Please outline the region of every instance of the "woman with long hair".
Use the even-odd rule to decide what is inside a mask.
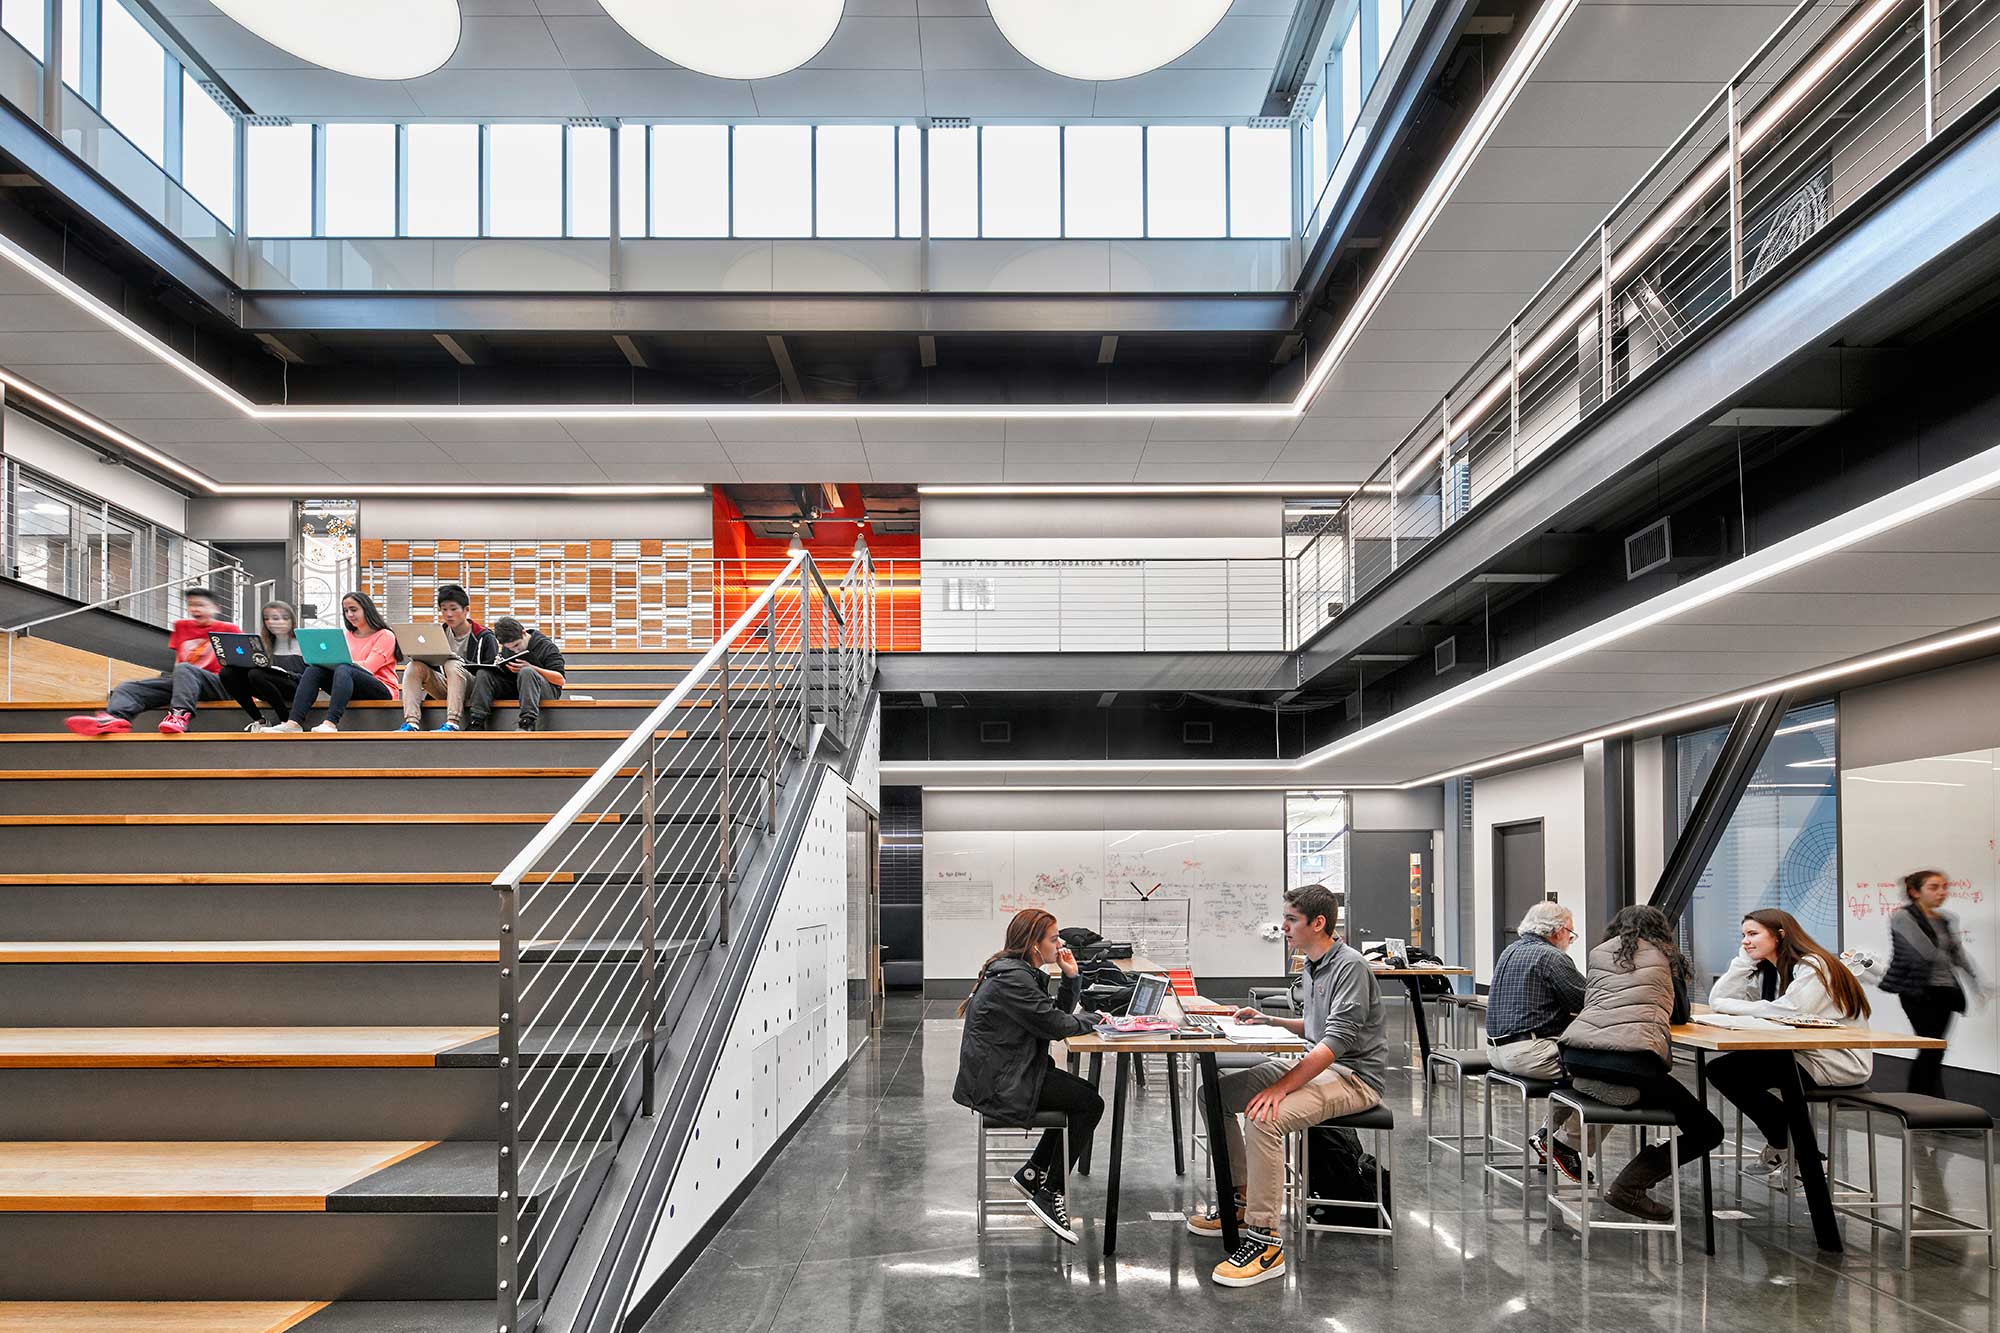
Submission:
[[[335,666],[309,665],[303,670],[287,722],[269,730],[295,732],[303,730],[303,721],[322,691],[329,697],[326,718],[311,730],[320,733],[336,733],[346,708],[353,699],[388,699],[394,697],[400,682],[395,668],[400,655],[394,634],[367,593],[356,590],[344,595],[340,604],[350,661]]]
[[[1693,1093],[1673,1077],[1669,1027],[1689,1019],[1688,964],[1679,951],[1669,918],[1652,906],[1629,906],[1614,915],[1606,938],[1589,952],[1584,1007],[1559,1038],[1563,1062],[1578,1090],[1616,1105],[1639,1105],[1671,1111],[1678,1129],[1678,1158],[1683,1165],[1708,1153],[1723,1140],[1722,1125]],[[1670,1175],[1673,1160],[1666,1142],[1656,1142],[1634,1156],[1606,1190],[1605,1199],[1620,1210],[1652,1222],[1671,1219],[1673,1209],[1647,1192]]]
[[[1809,1016],[1865,1025],[1871,1009],[1861,982],[1842,961],[1816,942],[1790,913],[1776,909],[1761,909],[1746,913],[1741,922],[1741,948],[1711,989],[1710,1006],[1723,1013],[1768,1017]],[[1796,1052],[1734,1052],[1708,1062],[1708,1080],[1751,1119],[1766,1139],[1761,1165],[1774,1181],[1783,1181],[1788,1167],[1789,1123],[1783,1101],[1772,1092],[1791,1078],[1793,1065],[1805,1090],[1861,1085],[1869,1079],[1873,1059],[1867,1050],[1804,1050]]]
[[[1949,895],[1949,881],[1942,871],[1924,868],[1903,877],[1907,902],[1890,916],[1891,956],[1880,989],[1899,998],[1913,1032],[1923,1037],[1945,1038],[1956,1015],[1967,1010],[1966,990],[1983,997],[1983,984],[1966,951],[1956,917],[1942,908]],[[1909,1092],[1943,1097],[1942,1068],[1944,1052],[1942,1048],[1918,1051],[1911,1066]]]
[[[222,685],[252,719],[246,731],[261,732],[277,726],[289,711],[305,664],[296,642],[296,612],[289,602],[274,600],[266,604],[261,613],[259,631],[269,667],[226,664],[219,669]],[[260,701],[270,704],[279,722],[266,724]]]
[[[1058,934],[1056,918],[1044,909],[1028,908],[1017,912],[1008,925],[1003,946],[982,965],[970,995],[957,1011],[964,1019],[960,1064],[952,1099],[994,1121],[1027,1126],[1038,1111],[1060,1111],[1068,1117],[1069,1163],[1058,1152],[1062,1134],[1047,1130],[1031,1159],[1011,1179],[1039,1220],[1066,1243],[1079,1242],[1066,1211],[1065,1172],[1081,1154],[1102,1114],[1104,1102],[1089,1083],[1057,1067],[1048,1050],[1048,1043],[1092,1032],[1099,1015],[1075,1012],[1080,987],[1078,963]],[[1045,965],[1058,964],[1062,976],[1054,997],[1049,996]]]

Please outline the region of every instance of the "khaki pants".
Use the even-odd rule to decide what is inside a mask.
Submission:
[[[1258,1066],[1225,1074],[1217,1085],[1226,1116],[1225,1135],[1233,1178],[1246,1192],[1246,1225],[1276,1235],[1282,1208],[1286,1135],[1331,1118],[1353,1114],[1380,1104],[1380,1095],[1357,1075],[1335,1063],[1311,1081],[1285,1098],[1274,1121],[1254,1121],[1238,1118],[1256,1094],[1278,1082],[1292,1066],[1271,1060]]]
[[[1485,1047],[1492,1068],[1502,1073],[1538,1079],[1559,1079],[1566,1076],[1557,1041],[1553,1038],[1534,1037],[1502,1046]],[[1556,1108],[1549,1127],[1557,1138],[1572,1147],[1578,1147],[1576,1127],[1571,1121],[1575,1118],[1566,1110]],[[1593,1154],[1610,1127],[1600,1126],[1592,1129],[1586,1156]]]
[[[447,721],[463,725],[465,704],[471,673],[463,664],[455,660],[446,661],[439,670],[415,659],[406,664],[401,683],[401,695],[405,720],[411,722],[420,722],[423,701],[427,698],[445,698]]]

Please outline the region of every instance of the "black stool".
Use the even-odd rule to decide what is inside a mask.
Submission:
[[[1996,1250],[1993,1117],[1981,1107],[1913,1093],[1880,1093],[1854,1089],[1835,1091],[1829,1106],[1829,1140],[1833,1135],[1842,1108],[1856,1108],[1864,1113],[1868,1151],[1867,1200],[1836,1203],[1835,1210],[1902,1237],[1903,1269],[1911,1267],[1915,1236],[1986,1237],[1989,1268],[2000,1267],[2000,1248]],[[1918,1133],[1977,1132],[1983,1144],[1985,1225],[1913,1202],[1913,1139]],[[1900,1125],[1902,1142],[1902,1174],[1900,1200],[1880,1200],[1872,1118],[1879,1113]],[[1915,1225],[1919,1213],[1953,1224],[1949,1227],[1918,1229]],[[1874,1215],[1880,1209],[1901,1209],[1902,1225],[1898,1227]]]
[[[1436,1091],[1427,1077],[1425,1096],[1426,1164],[1431,1161],[1433,1145],[1458,1153],[1460,1159],[1459,1174],[1463,1181],[1468,1156],[1486,1157],[1486,1146],[1477,1154],[1469,1153],[1467,1143],[1465,1094],[1467,1079],[1483,1082],[1492,1067],[1486,1051],[1466,1050],[1433,1050],[1426,1067],[1441,1066],[1449,1070],[1457,1107],[1457,1133],[1455,1137],[1439,1136],[1434,1130],[1434,1106]]]
[[[1529,1220],[1533,1184],[1531,1178],[1531,1151],[1528,1140],[1532,1135],[1531,1105],[1535,1101],[1548,1099],[1555,1090],[1568,1086],[1566,1081],[1549,1080],[1502,1072],[1488,1067],[1483,1112],[1484,1156],[1487,1160],[1483,1168],[1483,1194],[1490,1194],[1494,1180],[1522,1188],[1522,1220]],[[1520,1095],[1523,1115],[1523,1140],[1517,1144],[1495,1134],[1493,1114],[1496,1087],[1505,1087]],[[1518,1180],[1493,1162],[1502,1154],[1495,1147],[1510,1155],[1517,1151],[1520,1155],[1520,1172]]]
[[[1682,1214],[1678,1148],[1674,1116],[1669,1110],[1638,1105],[1626,1107],[1603,1102],[1568,1087],[1559,1087],[1550,1094],[1551,1104],[1566,1107],[1578,1116],[1582,1128],[1582,1141],[1589,1145],[1593,1126],[1631,1126],[1636,1139],[1642,1141],[1644,1128],[1662,1128],[1666,1133],[1669,1151],[1673,1215],[1671,1222],[1595,1220],[1596,1206],[1602,1199],[1604,1173],[1601,1140],[1590,1156],[1594,1171],[1586,1170],[1586,1182],[1579,1182],[1579,1198],[1575,1207],[1561,1197],[1559,1185],[1552,1180],[1546,1194],[1551,1226],[1559,1215],[1579,1229],[1583,1258],[1588,1261],[1591,1230],[1602,1229],[1672,1233],[1676,1263],[1682,1263],[1681,1218]]]
[[[1293,1137],[1291,1170],[1299,1184],[1292,1197],[1293,1225],[1296,1232],[1329,1232],[1382,1237],[1388,1239],[1391,1267],[1395,1267],[1393,1198],[1386,1197],[1385,1170],[1393,1144],[1394,1117],[1388,1106],[1378,1105],[1350,1115],[1330,1118],[1309,1126]],[[1326,1199],[1312,1195],[1309,1181],[1310,1139],[1313,1133],[1343,1128],[1369,1134],[1372,1153],[1375,1160],[1375,1199]],[[1310,1208],[1323,1205],[1374,1209],[1375,1226],[1354,1226],[1315,1222],[1310,1219]]]

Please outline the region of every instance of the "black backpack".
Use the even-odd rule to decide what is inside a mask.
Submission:
[[[1363,1150],[1358,1134],[1347,1127],[1312,1131],[1308,1135],[1308,1186],[1312,1197],[1363,1201],[1359,1206],[1315,1204],[1307,1212],[1312,1222],[1336,1226],[1377,1227],[1382,1223],[1368,1203],[1376,1197],[1376,1158]],[[1391,1174],[1385,1165],[1382,1174],[1383,1205],[1389,1205]]]

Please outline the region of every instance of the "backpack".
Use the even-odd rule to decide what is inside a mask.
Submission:
[[[1441,995],[1453,993],[1451,979],[1443,976],[1424,976],[1417,979],[1420,993],[1426,995]],[[1407,950],[1407,959],[1410,964],[1434,964],[1442,966],[1443,960],[1435,954],[1411,945]]]
[[[1358,1134],[1352,1129],[1338,1128],[1308,1133],[1308,1190],[1313,1197],[1363,1201],[1358,1207],[1317,1203],[1308,1209],[1310,1221],[1339,1226],[1379,1227],[1380,1219],[1367,1204],[1375,1198],[1376,1158],[1363,1150]],[[1388,1206],[1392,1175],[1385,1165],[1382,1174],[1383,1204]]]

